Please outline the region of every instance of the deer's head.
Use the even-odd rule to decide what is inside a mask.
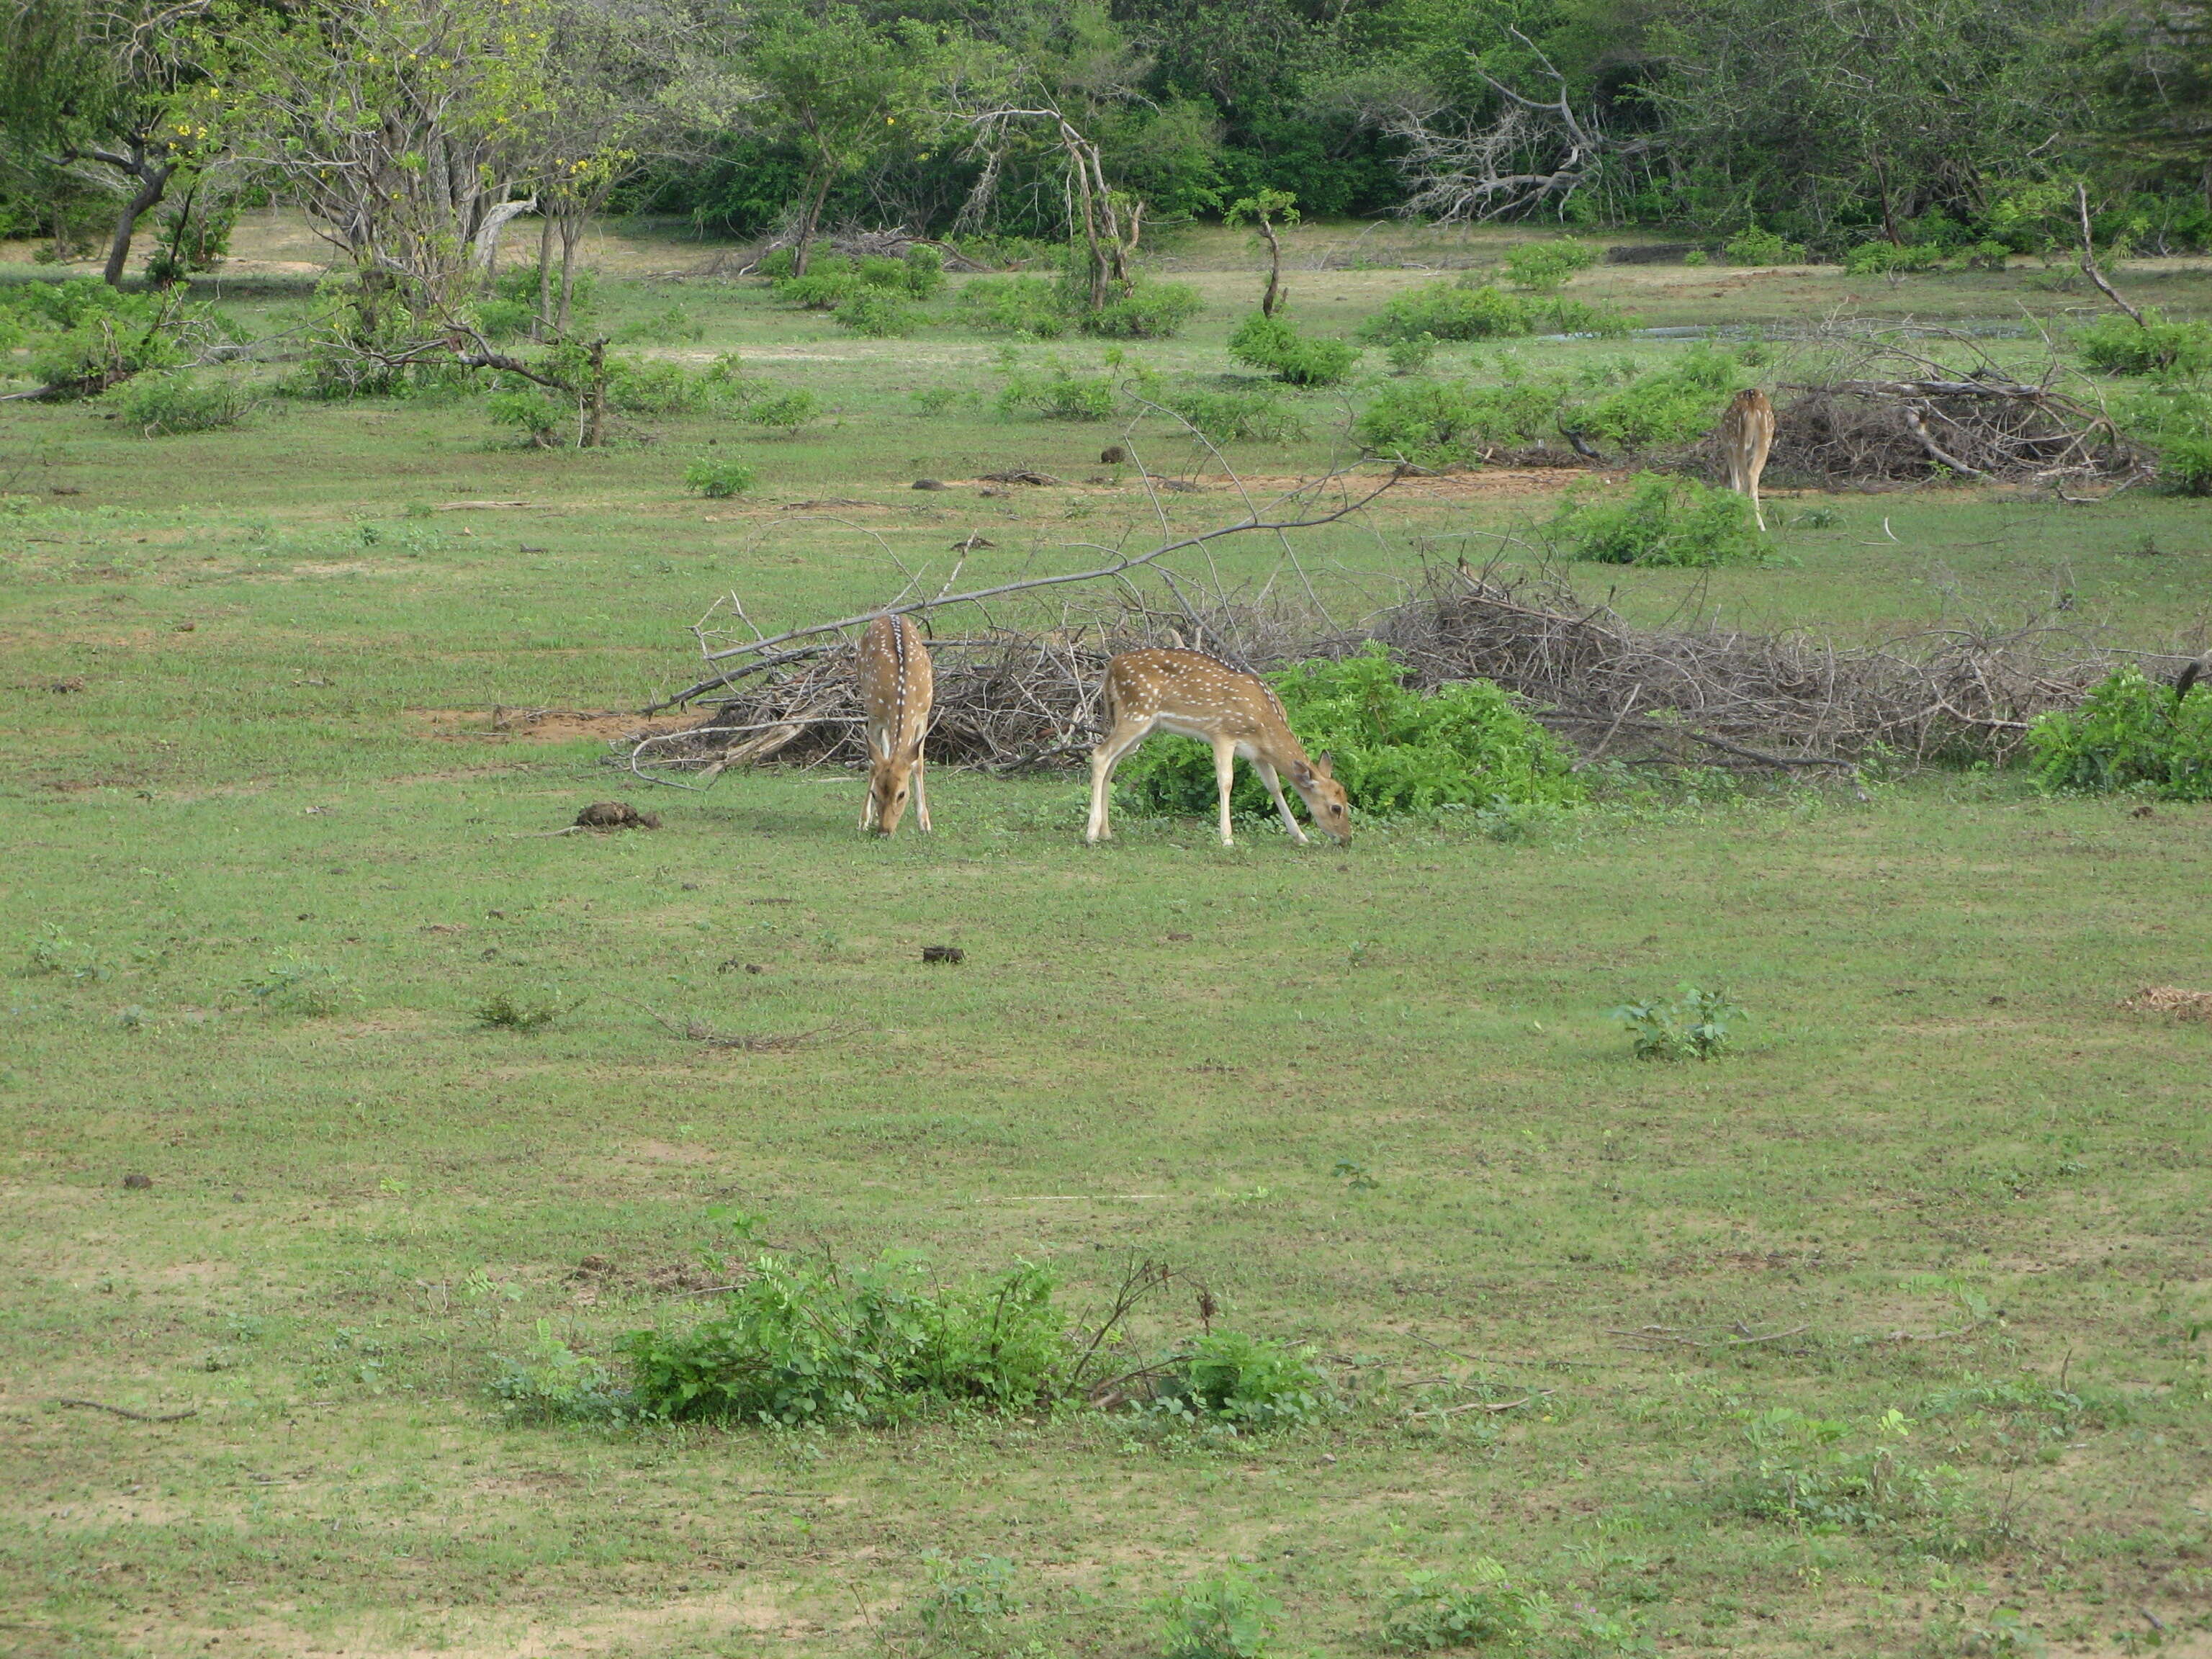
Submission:
[[[1340,843],[1348,844],[1352,836],[1348,797],[1343,787],[1333,777],[1331,756],[1324,754],[1310,763],[1296,763],[1290,769],[1291,782],[1308,805],[1316,825]]]

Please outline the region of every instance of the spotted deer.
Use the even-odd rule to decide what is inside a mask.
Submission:
[[[1278,778],[1285,774],[1321,829],[1341,843],[1351,838],[1347,794],[1331,775],[1329,757],[1310,760],[1271,690],[1261,681],[1199,651],[1154,647],[1117,655],[1109,663],[1103,696],[1110,730],[1091,756],[1092,787],[1086,843],[1109,838],[1108,795],[1113,771],[1121,760],[1157,730],[1206,741],[1213,750],[1219,805],[1219,836],[1224,846],[1233,846],[1229,803],[1235,762],[1240,755],[1250,763],[1270,794],[1291,837],[1301,845],[1309,840],[1292,817]]]
[[[1765,394],[1754,387],[1738,392],[1722,417],[1718,434],[1728,471],[1728,487],[1749,497],[1759,531],[1765,529],[1758,491],[1776,429],[1776,414]]]
[[[932,708],[933,678],[931,659],[918,629],[908,617],[884,616],[871,622],[860,641],[856,672],[871,767],[868,793],[861,811],[859,827],[884,835],[894,834],[906,809],[910,787],[920,830],[926,834],[932,829],[926,796],[923,746]]]

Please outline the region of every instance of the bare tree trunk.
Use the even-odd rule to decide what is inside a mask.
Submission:
[[[119,214],[103,274],[104,280],[109,286],[120,286],[140,218],[161,201],[174,170],[174,163],[152,163],[147,161],[143,146],[134,145],[129,156],[102,151],[91,152],[94,158],[117,167],[139,182]]]
[[[556,332],[565,333],[570,325],[575,274],[574,251],[584,227],[580,211],[568,211],[560,215],[561,270],[557,312],[554,322]]]
[[[581,449],[603,447],[606,376],[605,359],[605,339],[594,340],[588,349],[588,379],[583,398],[583,422],[579,445]]]
[[[1262,314],[1273,318],[1285,301],[1280,279],[1282,253],[1277,233],[1268,218],[1263,214],[1258,219],[1259,230],[1267,245],[1270,255],[1270,270],[1267,286],[1262,300]]]
[[[793,276],[803,276],[807,273],[811,243],[835,175],[825,168],[820,177],[819,183],[805,198],[795,246],[793,271]]]
[[[541,212],[541,230],[538,257],[538,303],[529,331],[532,340],[544,341],[552,309],[552,253],[556,216],[550,204]]]

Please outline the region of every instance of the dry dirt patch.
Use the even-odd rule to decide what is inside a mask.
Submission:
[[[648,716],[628,712],[495,707],[491,709],[410,709],[404,711],[409,720],[428,729],[427,735],[452,740],[564,742],[585,738],[633,740],[645,736],[684,728],[693,718],[684,715]]]

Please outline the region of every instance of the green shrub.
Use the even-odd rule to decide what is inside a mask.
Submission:
[[[2045,714],[2033,723],[2027,736],[2034,771],[2046,788],[2094,793],[2142,787],[2168,800],[2212,799],[2212,682],[2192,684],[2183,696],[2148,678],[2137,666],[2120,668],[2087,694],[2077,709]]]
[[[1363,337],[1382,343],[1428,335],[1439,341],[1461,341],[1524,336],[1536,332],[1538,311],[1531,302],[1491,286],[1474,286],[1447,280],[1429,283],[1392,299],[1360,328]]]
[[[1692,442],[1711,429],[1744,378],[1738,359],[1730,354],[1700,346],[1572,411],[1570,422],[1592,439],[1632,451]]]
[[[1474,1562],[1465,1583],[1455,1583],[1431,1570],[1404,1572],[1402,1584],[1388,1597],[1382,1633],[1386,1647],[1416,1653],[1463,1648],[1505,1652],[1525,1651],[1539,1640],[1553,1620],[1553,1603],[1547,1593],[1516,1585],[1498,1562],[1485,1556]]]
[[[613,336],[617,341],[628,343],[672,344],[699,341],[704,337],[705,325],[680,301],[664,310],[626,325]]]
[[[1113,418],[1119,398],[1113,380],[1109,374],[1080,375],[1055,362],[1042,372],[1014,371],[999,396],[998,405],[1002,414],[1012,415],[1022,410],[1032,410],[1045,419],[1073,422],[1102,422]]]
[[[821,405],[812,392],[802,387],[781,392],[754,394],[743,405],[742,418],[749,422],[792,435],[819,415]]]
[[[1238,441],[1288,441],[1306,436],[1308,428],[1299,412],[1279,397],[1265,391],[1213,391],[1193,387],[1161,392],[1155,401],[1188,423],[1209,441],[1218,444]]]
[[[550,1027],[563,1012],[558,1000],[531,1000],[505,991],[493,995],[477,1008],[478,1023],[487,1028],[533,1033]]]
[[[1766,545],[1757,532],[1748,501],[1734,491],[1709,488],[1694,480],[1643,472],[1636,476],[1626,491],[1608,495],[1586,489],[1571,492],[1547,528],[1577,558],[1603,562],[1662,567],[1712,568],[1732,563],[1763,562]]]
[[[2170,382],[2154,391],[2120,401],[2113,410],[2125,435],[2157,451],[2160,482],[2176,493],[2190,495],[2212,495],[2212,392],[2194,385]]]
[[[501,298],[491,298],[479,301],[476,307],[477,327],[488,339],[501,343],[527,336],[537,314],[533,302]]]
[[[787,246],[775,248],[762,255],[753,264],[753,273],[772,284],[790,277],[796,263],[796,249]]]
[[[733,455],[701,454],[689,463],[683,477],[686,486],[709,499],[726,499],[750,489],[755,481],[754,471]]]
[[[493,282],[493,295],[500,300],[523,303],[533,315],[536,312],[540,291],[538,270],[534,262],[512,267],[500,274]],[[573,271],[570,293],[572,328],[577,320],[597,308],[599,276],[589,268],[580,266]],[[559,272],[553,271],[551,288],[557,305]]]
[[[832,311],[858,295],[864,288],[857,274],[849,270],[816,270],[803,276],[787,277],[775,283],[773,289],[778,300],[800,309]]]
[[[1387,348],[1386,356],[1395,374],[1405,376],[1425,374],[1438,343],[1433,336],[1425,332],[1417,336],[1391,342]]]
[[[2212,325],[2191,321],[2168,321],[2154,311],[2147,311],[2142,325],[2118,313],[2109,313],[2074,331],[2073,340],[2087,366],[2115,374],[2193,379],[2212,368]]]
[[[1573,299],[1557,297],[1540,302],[1531,316],[1539,329],[1548,324],[1551,331],[1560,334],[1610,338],[1625,337],[1632,332],[1636,320],[1629,315]]]
[[[1361,354],[1357,348],[1341,340],[1304,338],[1280,317],[1253,313],[1230,337],[1228,352],[1237,362],[1266,370],[1285,382],[1308,386],[1338,384],[1350,374]]]
[[[1559,289],[1573,275],[1596,264],[1597,252],[1587,244],[1571,237],[1522,243],[1509,252],[1504,262],[1507,278],[1516,287],[1529,292],[1551,292]]]
[[[643,1415],[663,1419],[716,1418],[787,1426],[897,1421],[933,1407],[965,1406],[988,1410],[1027,1410],[1059,1392],[1073,1363],[1066,1322],[1054,1301],[1055,1282],[1048,1272],[1024,1262],[998,1276],[933,1287],[912,1254],[894,1252],[869,1265],[843,1267],[765,1255],[753,1263],[751,1277],[723,1303],[716,1316],[684,1330],[644,1329],[624,1339],[637,1407]]]
[[[1723,1507],[1747,1518],[1781,1523],[1802,1533],[1888,1534],[1921,1552],[1958,1556],[1973,1552],[1973,1540],[1955,1526],[1960,1478],[1949,1467],[1924,1465],[1907,1455],[1903,1446],[1911,1427],[1894,1409],[1855,1434],[1845,1422],[1810,1418],[1782,1407],[1753,1418],[1746,1431],[1751,1455],[1720,1491]]]
[[[1708,991],[1684,984],[1679,1001],[1671,1006],[1651,1002],[1630,1003],[1614,1010],[1614,1017],[1626,1025],[1631,1036],[1632,1052],[1637,1059],[1669,1061],[1685,1060],[1709,1061],[1721,1057],[1731,1048],[1733,1039],[1729,1022],[1743,1016],[1724,990]]]
[[[1280,1603],[1243,1572],[1232,1571],[1200,1579],[1151,1604],[1163,1623],[1162,1659],[1267,1659],[1281,1609]]]
[[[557,399],[547,390],[527,383],[496,390],[486,398],[486,411],[496,422],[518,428],[527,447],[557,447],[565,429],[574,422],[576,413],[574,404]]]
[[[1203,308],[1203,298],[1194,285],[1146,280],[1139,280],[1129,295],[1099,309],[1081,309],[1076,319],[1077,326],[1085,334],[1105,337],[1128,338],[1162,338],[1172,337]]]
[[[920,307],[898,294],[871,288],[856,294],[837,305],[833,314],[838,325],[866,337],[887,337],[908,336],[922,325],[924,318]]]
[[[1932,270],[1944,263],[1942,249],[1925,246],[1901,246],[1882,239],[1863,243],[1847,252],[1843,264],[1847,273],[1852,276],[1885,275],[1894,278],[1908,272]]]
[[[678,362],[610,359],[606,364],[606,397],[609,405],[625,413],[659,414],[710,412],[742,398],[742,386],[716,367],[697,373]],[[582,364],[570,364],[567,371],[580,380],[585,372]]]
[[[1314,1420],[1328,1407],[1333,1395],[1307,1351],[1277,1340],[1255,1338],[1237,1332],[1214,1331],[1189,1341],[1169,1358],[1170,1371],[1155,1398],[1155,1408],[1190,1420],[1211,1419],[1238,1428],[1256,1430],[1295,1425]]]
[[[1034,275],[975,277],[960,290],[959,303],[975,326],[988,331],[1049,340],[1070,332],[1073,322],[1064,307],[1060,284]]]
[[[933,298],[944,289],[946,284],[943,255],[937,248],[917,243],[909,246],[904,256],[902,276],[905,287],[914,298],[925,301]]]
[[[908,395],[917,407],[917,413],[926,416],[941,416],[972,394],[965,388],[949,386],[933,386],[913,389]]]
[[[1015,1646],[1019,1638],[1018,1623],[1025,1609],[1016,1567],[1009,1559],[986,1555],[956,1563],[930,1551],[921,1557],[929,1580],[928,1589],[909,1604],[907,1615],[920,1632],[928,1652],[965,1659],[1030,1659],[1045,1652],[1040,1645]]]
[[[1772,265],[1802,261],[1805,251],[1801,245],[1790,243],[1778,232],[1759,227],[1754,222],[1724,242],[1722,255],[1731,265]]]
[[[1526,714],[1514,698],[1486,679],[1454,683],[1425,696],[1405,688],[1400,669],[1378,643],[1339,661],[1311,661],[1271,678],[1287,720],[1311,752],[1332,755],[1334,775],[1358,811],[1380,815],[1424,813],[1452,807],[1479,809],[1541,803],[1572,805],[1585,798],[1568,749]],[[1122,764],[1116,780],[1133,810],[1152,814],[1206,815],[1215,811],[1217,791],[1211,751],[1193,739],[1152,738]],[[1265,790],[1247,768],[1239,768],[1231,798],[1232,811],[1257,816],[1273,811]]]
[[[111,388],[100,400],[115,410],[121,418],[149,437],[209,431],[237,424],[250,410],[252,404],[239,384],[228,379],[204,384],[189,368],[141,375]]]
[[[579,1354],[554,1334],[550,1322],[538,1321],[532,1348],[520,1358],[495,1355],[500,1369],[489,1384],[489,1391],[502,1403],[504,1415],[510,1423],[536,1425],[621,1421],[631,1413],[631,1395],[604,1365]]]
[[[6,319],[5,331],[30,349],[28,369],[33,379],[72,395],[94,395],[143,372],[183,368],[190,357],[183,342],[190,333],[212,331],[218,326],[210,309],[155,295],[113,289],[97,278],[82,277],[56,283],[30,283],[0,296],[0,316]]]

